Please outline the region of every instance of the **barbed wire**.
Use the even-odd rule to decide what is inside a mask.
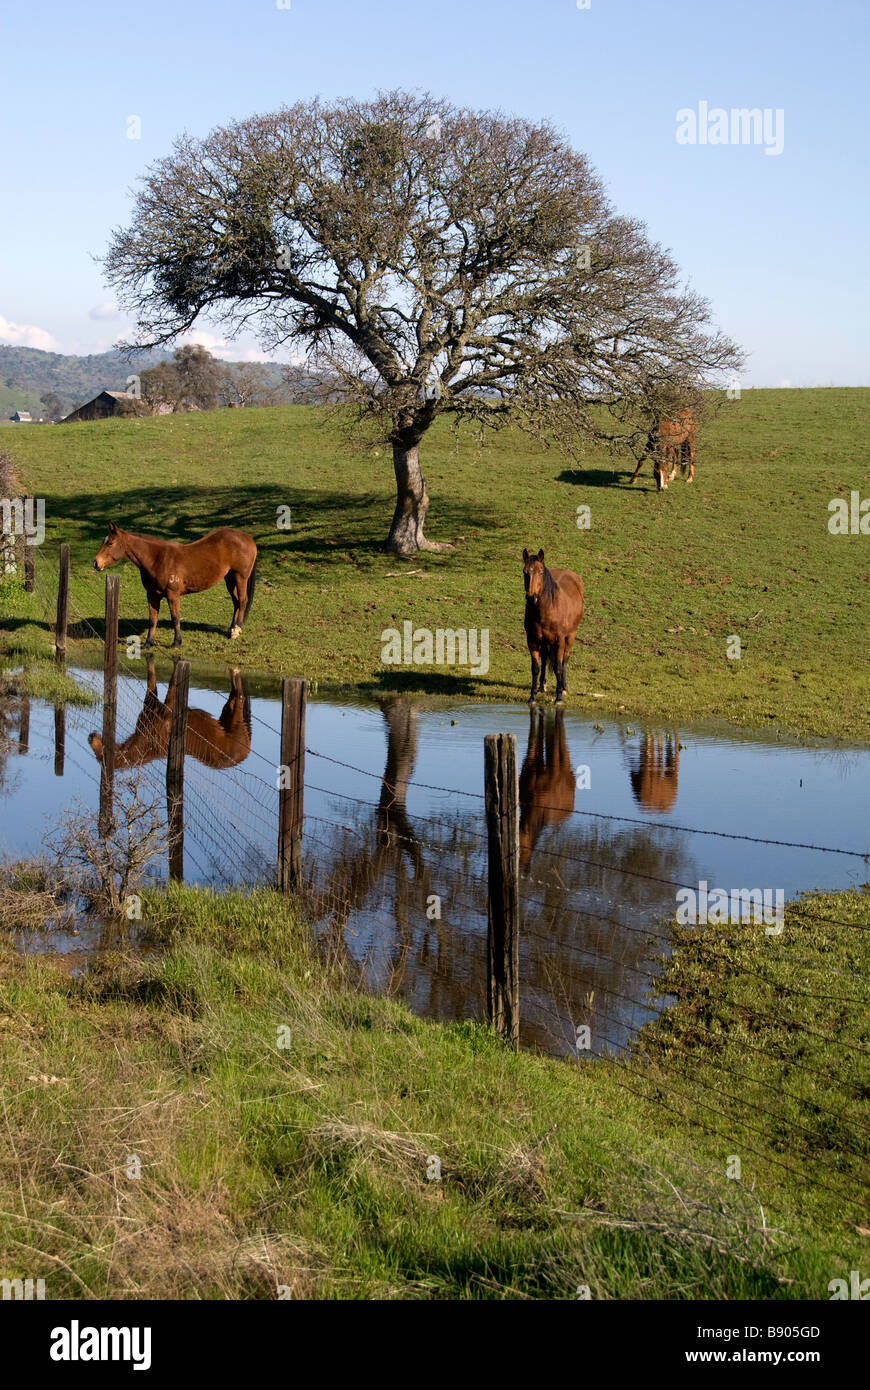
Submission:
[[[691,834],[717,837],[779,847],[798,848],[823,853],[838,854],[870,860],[870,850],[864,851],[752,836],[706,828],[690,827],[672,823],[664,823],[571,807],[567,814],[590,817],[596,819],[621,822],[648,828],[678,831]],[[390,786],[405,786],[440,792],[452,796],[460,795],[483,801],[485,794],[464,789],[447,787],[427,783],[412,779],[395,778],[390,781]],[[386,782],[384,775],[358,767],[306,746],[306,753],[362,775]],[[551,810],[564,814],[567,808],[560,806],[552,806],[536,801],[536,809]]]

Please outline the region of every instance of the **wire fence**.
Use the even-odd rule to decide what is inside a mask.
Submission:
[[[863,1208],[862,1184],[856,1176],[870,1132],[867,1029],[854,1021],[868,1003],[857,964],[870,922],[828,916],[806,900],[794,907],[795,921],[812,929],[776,940],[776,955],[723,950],[721,932],[694,933],[696,973],[672,975],[674,895],[699,886],[679,878],[679,855],[660,850],[657,863],[642,863],[628,839],[621,854],[614,836],[667,831],[669,843],[691,835],[867,862],[867,853],[854,844],[838,846],[636,818],[559,804],[539,795],[533,810],[574,829],[553,846],[532,843],[520,875],[519,972],[523,1045],[576,1059],[581,1068],[598,1055],[625,1056],[611,1075],[627,1094],[700,1127],[716,1139],[752,1154],[837,1197],[847,1211]],[[418,780],[413,776],[414,740],[401,725],[405,714],[399,700],[385,716],[388,747],[385,770],[359,765],[307,743],[301,884],[298,897],[319,939],[364,988],[402,996],[420,1013],[443,1020],[486,1017],[490,906],[484,793]],[[189,710],[184,776],[185,870],[201,881],[250,885],[275,883],[281,787],[281,729],[251,710],[243,679],[234,675],[222,714]],[[156,800],[164,796],[174,674],[162,700],[150,669],[143,703],[133,691],[143,683],[142,661],[128,656],[121,641],[117,698],[117,725],[129,734],[115,742],[116,776],[135,772]],[[69,599],[71,634],[104,641],[100,625],[87,613],[93,601],[72,578]],[[100,786],[101,764],[77,746],[65,748],[65,757],[91,786]],[[683,1011],[663,1044],[645,1027],[675,1000]],[[54,599],[48,567],[36,566],[36,594],[47,614]],[[411,791],[450,798],[446,808],[408,811]],[[102,672],[77,669],[75,677],[101,699]],[[372,782],[370,798],[346,789],[347,774]],[[739,1029],[741,1062],[728,1049],[727,1028]],[[729,1001],[724,1013],[712,1002],[717,990]],[[755,915],[756,939],[767,936]]]

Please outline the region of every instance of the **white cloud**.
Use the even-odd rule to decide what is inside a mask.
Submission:
[[[117,305],[111,301],[106,301],[95,306],[90,310],[88,315],[91,320],[107,320],[117,318],[120,312]]]
[[[195,330],[179,341],[179,345],[199,345],[218,356],[218,349],[227,349],[227,340],[205,330]]]
[[[181,344],[201,345],[218,358],[225,361],[260,362],[304,362],[304,357],[292,354],[288,357],[275,352],[267,353],[254,346],[243,347],[230,343],[226,338],[220,337],[205,330],[195,330],[181,339]]]
[[[34,325],[17,324],[0,316],[0,340],[15,346],[25,346],[46,351],[61,352],[60,344],[49,332]]]

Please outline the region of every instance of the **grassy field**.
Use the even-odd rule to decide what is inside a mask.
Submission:
[[[23,956],[8,944],[17,913],[8,878],[0,956],[0,1069],[4,1138],[0,1151],[0,1276],[46,1278],[48,1298],[276,1298],[281,1285],[295,1298],[575,1298],[583,1285],[594,1299],[826,1299],[829,1281],[866,1262],[867,1081],[860,1057],[870,1039],[864,1007],[804,994],[816,968],[845,975],[834,995],[858,994],[845,977],[868,972],[870,893],[814,898],[789,908],[782,937],[768,939],[761,928],[682,933],[665,986],[678,1002],[641,1036],[634,1059],[567,1062],[510,1052],[480,1025],[423,1023],[397,1002],[359,995],[317,954],[288,901],[270,892],[216,895],[176,886],[143,897],[148,951],[134,954],[118,942],[82,978],[70,978],[49,956]],[[725,1175],[736,1154],[743,1164],[739,1182]],[[818,917],[844,922],[843,930],[820,927]]]
[[[454,541],[456,549],[403,562],[379,552],[392,512],[392,469],[385,450],[353,451],[334,422],[303,406],[33,429],[14,435],[15,460],[28,489],[47,499],[47,541],[40,556],[39,583],[44,609],[53,606],[57,541],[71,542],[73,618],[101,627],[103,579],[88,568],[111,518],[128,529],[186,540],[228,523],[251,531],[260,546],[259,588],[245,633],[236,644],[225,639],[232,611],[224,587],[182,601],[185,655],[198,662],[305,675],[320,682],[415,690],[497,700],[527,698],[529,675],[523,628],[522,547],[544,547],[549,562],[577,569],[586,583],[587,609],[569,670],[569,700],[577,707],[676,721],[705,717],[866,741],[870,706],[870,537],[828,533],[828,500],[856,489],[870,496],[870,389],[749,391],[727,404],[699,435],[697,481],[655,494],[650,463],[635,488],[628,487],[629,467],[594,451],[577,467],[515,432],[480,441],[439,426],[423,443],[422,457],[432,499],[428,529],[431,538]],[[409,620],[417,627],[489,628],[491,669],[477,678],[456,668],[383,667],[381,632]],[[138,576],[129,564],[122,569],[122,635],[145,633],[147,610]],[[7,652],[27,642],[33,615],[22,614],[6,629]],[[172,638],[165,604],[157,641],[167,647]],[[577,529],[577,507],[591,507],[591,530]],[[291,507],[291,530],[275,526],[281,506]],[[742,657],[728,659],[727,638],[740,637]],[[72,632],[86,642],[89,629],[80,622]]]

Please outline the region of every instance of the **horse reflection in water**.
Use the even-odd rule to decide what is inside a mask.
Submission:
[[[544,828],[561,826],[571,815],[574,809],[576,783],[568,749],[562,709],[556,709],[554,719],[547,720],[542,711],[533,708],[530,712],[529,738],[519,780],[520,826],[520,863],[523,868],[529,868],[535,847]]]
[[[218,718],[199,708],[188,708],[184,753],[211,768],[222,769],[236,766],[248,758],[251,748],[251,721],[249,696],[239,670],[233,668],[229,696]],[[142,710],[137,719],[134,734],[115,746],[114,766],[116,770],[132,769],[167,757],[175,697],[177,667],[174,667],[164,699],[159,700],[154,663],[149,659],[147,667],[147,687]],[[98,761],[103,760],[103,739],[97,732],[90,734],[89,743]]]
[[[636,766],[630,768],[630,780],[635,799],[644,810],[661,813],[670,812],[677,797],[679,756],[679,737],[676,731],[666,734],[646,731],[638,750],[638,760]]]

